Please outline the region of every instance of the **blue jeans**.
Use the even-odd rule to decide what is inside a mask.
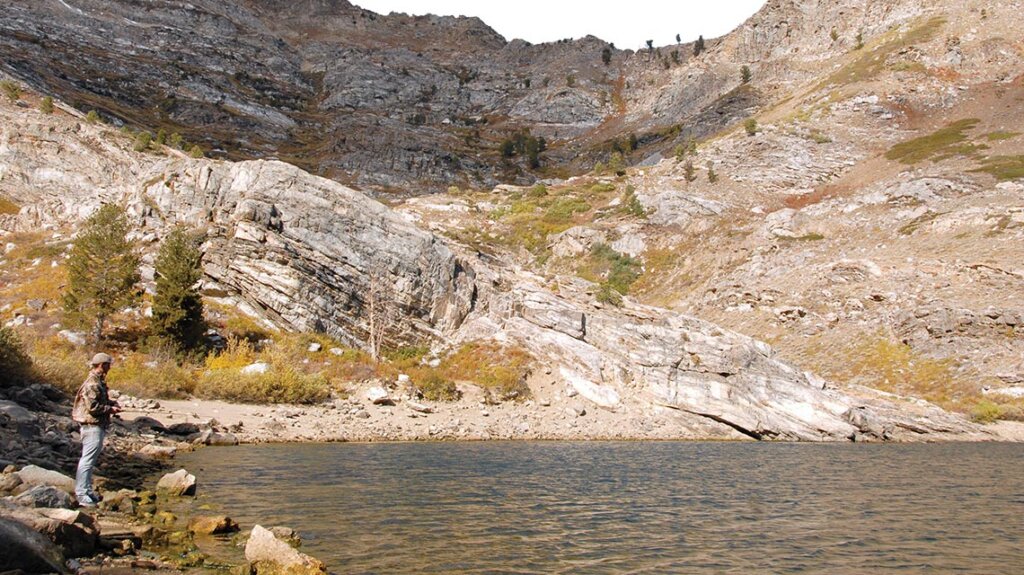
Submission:
[[[76,496],[80,501],[85,497],[94,498],[93,484],[93,470],[98,461],[103,445],[106,430],[103,426],[95,425],[81,425],[81,431],[82,453],[77,470],[75,486]]]

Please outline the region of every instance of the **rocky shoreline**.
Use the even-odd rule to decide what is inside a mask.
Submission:
[[[17,397],[28,405],[9,400],[1,402],[4,470],[0,480],[0,534],[4,547],[3,568],[34,572],[115,573],[119,572],[190,573],[227,567],[203,551],[203,546],[244,547],[245,558],[232,572],[257,573],[323,573],[327,567],[293,548],[301,539],[287,527],[240,526],[229,518],[189,504],[201,480],[182,468],[171,473],[175,454],[203,447],[272,442],[548,440],[750,440],[744,434],[705,433],[678,425],[674,409],[650,409],[643,418],[627,409],[616,411],[598,408],[560,390],[539,388],[531,400],[490,405],[471,395],[453,403],[428,402],[387,389],[383,398],[379,388],[358,389],[347,398],[316,406],[262,406],[198,400],[160,401],[121,397],[127,409],[113,425],[101,464],[99,486],[104,498],[97,510],[78,509],[73,499],[73,471],[77,458],[76,427],[68,416],[67,400],[49,386],[36,385],[23,389]],[[977,434],[930,434],[927,441],[1024,441],[1024,424],[1003,421]]]

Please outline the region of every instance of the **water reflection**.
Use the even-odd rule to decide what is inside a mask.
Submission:
[[[912,573],[1024,574],[1024,446],[1000,444],[912,445],[901,446],[714,443],[439,443],[435,444],[348,444],[261,446],[203,450],[180,459],[199,476],[204,497],[244,524],[289,525],[304,534],[304,550],[323,560],[337,573],[583,573],[590,574],[819,573],[823,574]]]

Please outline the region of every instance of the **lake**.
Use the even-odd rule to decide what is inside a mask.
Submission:
[[[322,560],[336,573],[420,574],[424,573],[591,574],[785,574],[969,573],[990,575],[1024,573],[1024,444],[881,445],[664,442],[489,442],[485,443],[299,444],[206,448],[177,459],[200,479],[198,504],[208,504],[249,528],[254,524],[291,526],[304,536],[302,550]]]

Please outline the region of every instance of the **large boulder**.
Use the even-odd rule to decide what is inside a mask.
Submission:
[[[156,492],[170,496],[194,496],[196,491],[196,477],[184,469],[179,469],[178,471],[164,475],[158,482],[156,488]]]
[[[75,492],[74,479],[59,472],[42,468],[34,465],[29,465],[16,472],[25,486],[31,487],[41,485],[47,485],[55,487],[70,494]]]
[[[255,525],[245,547],[245,557],[257,575],[319,575],[327,572],[325,566],[321,561],[300,552],[287,543],[277,538],[271,530]]]
[[[60,549],[63,556],[70,557],[79,557],[91,555],[95,552],[99,543],[99,529],[93,518],[89,515],[78,510],[19,507],[5,502],[0,507],[0,515],[26,526],[46,538]]]
[[[50,540],[21,522],[5,517],[0,517],[0,571],[14,571],[19,570],[26,573],[67,573],[64,564],[64,558],[58,547]]]
[[[18,505],[25,507],[46,508],[56,508],[71,509],[75,507],[75,503],[70,494],[53,486],[47,485],[37,485],[13,498],[13,502]]]

